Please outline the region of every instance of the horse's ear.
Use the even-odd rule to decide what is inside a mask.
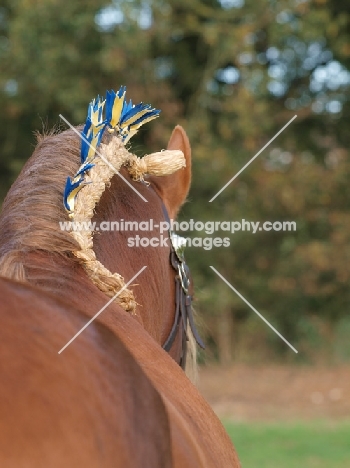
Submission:
[[[170,218],[174,220],[181,206],[184,202],[187,196],[190,187],[191,179],[191,147],[186,133],[181,126],[177,125],[174,129],[168,143],[167,150],[181,150],[184,154],[186,161],[186,167],[183,168],[168,176],[150,177],[149,180],[161,197],[167,209]]]

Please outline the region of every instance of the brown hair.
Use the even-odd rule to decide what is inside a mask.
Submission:
[[[4,226],[0,241],[0,274],[21,281],[27,281],[26,260],[31,251],[43,251],[71,257],[81,264],[91,281],[104,293],[110,297],[119,296],[115,299],[127,311],[134,312],[137,305],[132,291],[126,288],[123,277],[119,274],[111,272],[97,260],[93,247],[93,232],[89,230],[77,231],[63,230],[59,229],[59,222],[67,221],[68,217],[63,207],[63,190],[67,175],[74,175],[79,167],[80,140],[72,129],[60,134],[53,134],[39,138],[39,143],[32,157],[27,163],[5,199],[0,225]],[[174,150],[150,154],[141,159],[130,153],[120,138],[107,132],[104,136],[98,152],[102,157],[97,156],[87,181],[78,194],[74,214],[74,221],[87,223],[91,221],[95,209],[107,185],[124,164],[136,180],[143,180],[144,174],[163,175],[172,174],[185,165],[185,159],[182,151]]]
[[[80,139],[71,129],[60,133],[54,133],[38,136],[38,144],[32,156],[24,167],[8,193],[3,204],[0,220],[1,231],[0,236],[0,274],[7,277],[21,281],[27,281],[26,266],[26,259],[29,253],[37,250],[51,252],[65,257],[70,256],[72,251],[77,250],[79,246],[70,233],[59,229],[59,221],[65,221],[67,217],[62,200],[64,187],[67,176],[76,172],[80,164]]]

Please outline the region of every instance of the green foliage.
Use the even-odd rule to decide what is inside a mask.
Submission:
[[[128,85],[128,94],[136,101],[142,100],[162,109],[162,117],[142,130],[132,143],[136,151],[164,148],[172,127],[177,123],[183,124],[191,138],[193,153],[193,186],[181,219],[270,221],[296,220],[297,232],[237,232],[230,236],[230,247],[208,250],[189,248],[187,256],[196,280],[200,311],[206,323],[203,327],[215,355],[221,313],[229,307],[232,319],[233,339],[240,340],[240,330],[258,336],[262,348],[273,348],[277,354],[290,352],[254,314],[208,267],[212,264],[284,335],[307,354],[319,344],[307,345],[308,330],[314,336],[310,324],[326,321],[331,340],[338,321],[349,315],[350,296],[349,291],[350,191],[349,134],[348,130],[350,67],[349,27],[350,3],[331,0],[245,0],[152,0],[77,1],[64,3],[57,0],[3,0],[0,12],[0,198],[4,195],[35,145],[34,131],[63,125],[57,116],[61,113],[75,125],[84,121],[88,102],[95,96],[123,84]],[[295,113],[298,117],[214,202],[207,202]]]

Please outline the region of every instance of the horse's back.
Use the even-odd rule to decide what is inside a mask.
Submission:
[[[172,466],[171,439],[167,412],[161,397],[122,342],[109,330],[97,322],[90,325],[61,355],[57,353],[62,347],[89,320],[85,315],[28,286],[6,280],[0,278],[0,343],[0,367],[1,371],[0,392],[0,467],[5,468],[69,468],[168,467]]]

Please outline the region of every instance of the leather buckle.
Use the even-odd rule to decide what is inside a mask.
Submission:
[[[180,262],[179,264],[178,262],[178,273],[180,280],[182,288],[186,295],[187,295],[189,288],[190,284],[190,280],[187,274],[185,267],[186,266],[184,262]]]

